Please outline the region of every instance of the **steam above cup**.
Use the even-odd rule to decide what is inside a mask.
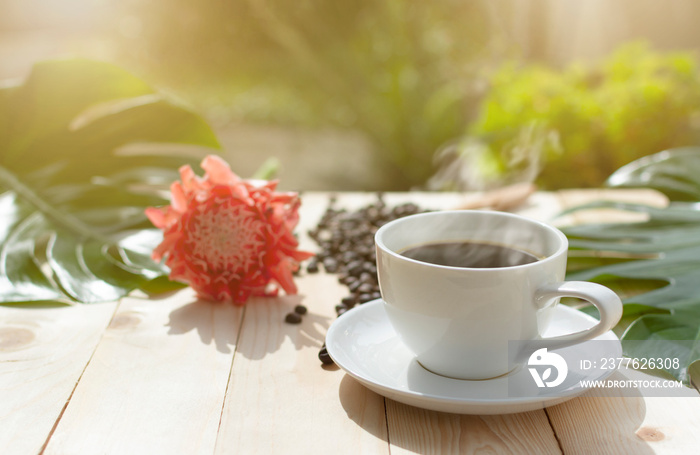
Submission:
[[[606,287],[590,282],[564,281],[568,246],[566,235],[550,225],[514,214],[489,211],[462,210],[424,213],[395,220],[381,227],[375,235],[377,266],[380,289],[389,320],[402,341],[415,355],[418,362],[429,371],[452,378],[478,380],[493,378],[506,374],[516,367],[508,353],[508,342],[543,341],[551,349],[572,345],[594,338],[615,326],[622,314],[622,305],[618,296]],[[459,266],[434,263],[407,257],[407,252],[428,246],[465,243],[490,245],[525,252],[534,257],[534,261],[517,265],[481,262],[469,266],[469,260]],[[551,322],[552,311],[562,296],[577,297],[588,301],[597,307],[601,316],[600,322],[591,328],[580,332],[549,338],[541,337]]]

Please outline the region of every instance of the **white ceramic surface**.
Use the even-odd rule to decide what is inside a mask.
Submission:
[[[389,322],[383,300],[375,300],[354,308],[341,316],[331,325],[326,338],[327,350],[337,365],[350,375],[375,392],[400,402],[427,409],[446,412],[466,414],[505,414],[529,411],[561,403],[586,391],[579,387],[579,380],[603,380],[615,370],[570,371],[563,385],[556,390],[536,388],[527,368],[517,369],[508,375],[494,379],[477,381],[453,379],[431,373],[419,365],[412,353],[402,342]],[[589,328],[597,322],[594,318],[564,305],[557,305],[552,312],[552,323],[545,335],[553,336]],[[592,340],[555,351],[566,357],[566,350],[586,350],[599,340],[607,340],[606,349],[614,348],[614,352],[605,352],[612,357],[622,357],[622,350],[618,339],[613,332],[606,332]]]
[[[598,307],[602,318],[597,325],[578,332],[564,332],[547,340],[551,348],[567,346],[593,338],[611,329],[621,318],[622,305],[618,296],[606,287],[591,282],[564,282],[568,245],[566,236],[559,230],[542,222],[513,214],[493,211],[462,210],[430,212],[397,219],[381,227],[375,235],[378,278],[388,317],[396,331],[421,364],[431,371],[454,378],[469,379],[487,379],[504,375],[516,367],[506,355],[508,343],[515,340],[540,340],[547,329],[553,309],[561,296],[581,297]],[[500,244],[529,252],[542,259],[523,265],[494,268],[473,268],[444,266],[419,261],[400,255],[406,249],[423,244],[471,241]]]

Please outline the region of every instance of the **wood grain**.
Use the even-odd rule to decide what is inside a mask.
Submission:
[[[674,397],[622,396],[622,391],[615,389],[601,389],[596,391],[596,396],[584,396],[548,409],[548,414],[565,453],[570,454],[666,454],[695,453],[700,445],[700,434],[696,431],[700,426],[700,394],[693,397]],[[616,373],[616,378],[625,379],[622,374]]]
[[[187,289],[161,300],[124,299],[98,347],[46,449],[45,454],[208,454],[213,452],[221,411],[242,314],[240,307],[198,301],[191,290]]]
[[[334,316],[334,305],[344,294],[333,275],[318,274],[299,279],[300,295],[275,299],[259,299],[248,304],[232,372],[231,382],[225,404],[216,450],[216,454],[243,453],[325,453],[388,453],[383,398],[352,381],[343,380],[344,374],[336,368],[324,369],[318,359],[318,351],[324,341],[326,331]],[[286,313],[301,303],[310,309],[299,326],[283,323]]]
[[[555,437],[544,410],[499,416],[476,416],[451,414],[426,410],[387,400],[387,413],[392,454],[412,453],[431,454],[447,454],[470,453],[557,454],[561,453]]]
[[[50,308],[0,307],[0,452],[4,455],[37,453],[41,450],[82,374],[116,308],[116,303]]]

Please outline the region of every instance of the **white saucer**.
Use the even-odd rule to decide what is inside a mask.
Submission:
[[[382,299],[378,299],[356,307],[340,316],[331,326],[326,337],[327,350],[337,365],[370,389],[388,398],[417,407],[446,412],[466,414],[504,414],[522,412],[539,409],[566,401],[585,392],[579,384],[581,380],[601,380],[612,374],[615,370],[580,369],[571,364],[565,382],[555,389],[538,388],[528,368],[518,368],[509,374],[495,379],[476,381],[453,379],[432,373],[422,367],[401,341],[388,320]],[[560,304],[555,309],[550,327],[544,335],[553,336],[583,330],[594,325],[597,321],[584,313]],[[574,346],[553,351],[569,359],[598,350],[602,344],[598,340],[606,340],[604,357],[622,358],[622,350],[618,337],[610,331],[594,339]]]

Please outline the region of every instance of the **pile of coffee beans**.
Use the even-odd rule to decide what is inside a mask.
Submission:
[[[307,233],[320,247],[321,251],[306,264],[306,273],[317,273],[322,268],[328,273],[337,274],[339,283],[346,285],[350,293],[335,305],[336,314],[340,315],[357,305],[380,298],[377,276],[374,235],[379,227],[395,219],[426,211],[411,202],[389,208],[385,203],[381,194],[378,194],[375,202],[354,211],[335,208],[335,199],[331,197],[328,207],[315,228]],[[333,363],[324,346],[319,354],[320,360],[325,364]]]

